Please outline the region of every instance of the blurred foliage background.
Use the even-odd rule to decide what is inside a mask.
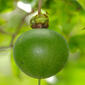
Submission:
[[[50,78],[42,80],[42,85],[85,85],[85,0],[43,0],[43,4],[42,8],[43,13],[46,10],[48,13],[50,22],[48,23],[50,24],[49,29],[51,29],[57,32],[58,32],[65,37],[69,45],[70,51],[70,53],[68,61],[64,69],[60,72],[54,76]],[[34,78],[29,77],[19,70],[16,65],[13,59],[13,54],[12,50],[14,42],[16,41],[17,37],[21,35],[22,33],[31,29],[30,24],[29,22],[31,17],[35,15],[37,12],[38,0],[0,0],[0,85],[37,85],[37,79],[32,79]],[[34,10],[35,12],[32,11]]]

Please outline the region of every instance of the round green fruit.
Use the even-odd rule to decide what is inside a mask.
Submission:
[[[57,32],[47,29],[34,29],[29,31],[28,31],[22,34],[17,40],[14,46],[13,53],[14,51],[14,58],[16,63],[23,72],[32,77],[37,78],[46,78],[54,75],[61,70],[64,66],[67,60],[68,56],[68,46],[65,39],[59,34]]]

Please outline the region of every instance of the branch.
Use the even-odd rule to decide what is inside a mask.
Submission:
[[[1,47],[0,46],[0,51],[4,51],[10,48],[9,46],[3,47],[5,46]]]
[[[12,37],[9,47],[13,48],[11,47],[13,47],[13,42],[16,36],[17,35],[13,34]]]
[[[16,31],[14,34],[12,34],[12,38],[9,46],[5,47],[0,47],[0,50],[3,50],[4,48],[4,50],[9,48],[13,48],[13,42],[15,38],[18,34],[20,31],[20,30],[22,27],[24,23],[26,17],[34,12],[33,10],[32,12],[28,13],[22,18],[21,22]],[[1,29],[1,33],[8,34],[10,33],[4,32],[3,30],[2,30]],[[10,35],[11,35],[11,34],[10,34]]]
[[[43,0],[39,0],[38,9],[38,13],[40,16],[41,13],[42,1]]]
[[[32,12],[28,13],[22,18],[21,22],[16,31],[13,35],[12,38],[10,45],[10,47],[13,47],[13,42],[15,38],[18,34],[20,31],[20,30],[22,27],[24,23],[26,17],[34,12],[33,10]]]
[[[41,79],[38,79],[38,85],[42,84],[41,83]]]
[[[2,34],[13,35],[11,33],[3,31],[0,27],[0,31]]]

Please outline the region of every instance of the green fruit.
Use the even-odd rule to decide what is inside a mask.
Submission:
[[[16,42],[14,48],[14,58],[16,62],[16,63],[23,72],[32,77],[37,78],[46,78],[54,75],[61,70],[64,66],[67,60],[68,56],[68,47],[66,41],[61,35],[54,31],[47,29],[35,29],[28,31],[21,35]]]

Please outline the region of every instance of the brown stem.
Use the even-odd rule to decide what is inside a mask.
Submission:
[[[6,32],[0,28],[0,33],[10,35],[12,35],[12,33]]]
[[[38,85],[41,85],[41,79],[38,79]]]
[[[22,18],[21,22],[16,31],[13,35],[12,38],[10,45],[10,47],[13,47],[13,42],[15,38],[19,32],[21,28],[24,23],[24,21],[26,17],[28,14],[27,14]]]
[[[8,46],[3,46],[5,47],[0,47],[0,50],[11,48]]]
[[[15,38],[19,32],[23,25],[25,21],[25,18],[29,15],[33,13],[35,11],[31,11],[33,12],[28,13],[22,18],[21,22],[16,31],[12,37],[11,44],[10,42],[10,47],[13,47],[13,42]]]
[[[12,48],[13,46],[13,42],[15,38],[19,32],[22,27],[22,26],[24,23],[26,16],[27,16],[34,12],[33,10],[32,12],[27,14],[22,18],[21,22],[16,31],[12,36],[12,38],[9,46],[7,47],[0,47],[0,49]],[[2,32],[6,34],[8,33]]]
[[[38,13],[40,16],[41,13],[42,1],[43,0],[39,0],[38,9]]]

